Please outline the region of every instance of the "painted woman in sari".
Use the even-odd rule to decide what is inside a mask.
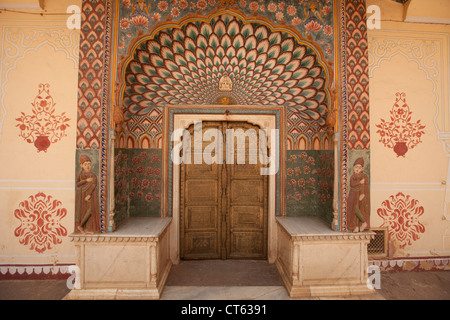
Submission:
[[[348,209],[347,220],[347,229],[354,232],[362,232],[369,227],[370,221],[370,213],[369,190],[369,181],[368,177],[364,172],[364,159],[361,157],[354,162],[354,172],[350,179],[350,190],[347,205]]]
[[[91,159],[85,155],[80,155],[80,167],[82,168],[81,172],[77,175],[76,184],[77,188],[75,210],[75,226],[77,232],[93,234],[100,231],[100,221],[98,213],[97,181],[96,175],[91,171],[92,167]]]

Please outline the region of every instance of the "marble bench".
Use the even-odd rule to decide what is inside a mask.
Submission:
[[[132,218],[115,232],[94,235],[76,234],[71,234],[70,239],[74,242],[77,252],[79,273],[79,288],[74,288],[64,299],[159,299],[172,264],[169,249],[169,226],[172,218]]]
[[[276,265],[290,297],[333,296],[345,296],[371,294],[376,292],[367,286],[368,272],[368,259],[367,246],[370,240],[374,237],[374,233],[370,231],[359,233],[352,233],[336,232],[332,230],[320,219],[316,217],[289,217],[283,218],[277,217],[277,252]]]

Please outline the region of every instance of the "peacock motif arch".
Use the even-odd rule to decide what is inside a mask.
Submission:
[[[317,132],[325,128],[328,109],[329,79],[333,79],[331,69],[324,59],[319,47],[301,37],[295,30],[288,27],[278,28],[263,18],[257,17],[247,18],[233,10],[228,9],[218,11],[206,18],[191,16],[175,24],[166,23],[158,28],[151,34],[141,36],[130,45],[128,58],[124,59],[119,67],[122,79],[121,87],[119,91],[124,120],[124,131],[128,133],[130,141],[129,146],[141,146],[142,135],[148,135],[146,145],[157,147],[161,144],[162,130],[162,107],[169,105],[227,105],[286,106],[290,115],[303,126],[307,126]],[[227,90],[223,90],[223,81],[224,77],[231,82]]]

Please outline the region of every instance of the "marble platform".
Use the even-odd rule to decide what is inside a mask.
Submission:
[[[70,238],[74,243],[77,250],[77,265],[79,269],[79,287],[72,290],[65,299],[159,299],[163,289],[172,264],[170,259],[169,226],[171,222],[170,218],[163,219],[157,218],[132,218],[115,232],[103,234],[88,235],[84,234],[71,234]]]
[[[277,236],[277,254],[276,265],[290,297],[339,296],[346,296],[372,294],[376,292],[367,285],[368,275],[368,261],[367,246],[370,240],[374,237],[374,233],[369,231],[358,233],[335,232],[320,219],[316,217],[290,217],[282,218],[278,217],[277,222],[278,229]]]

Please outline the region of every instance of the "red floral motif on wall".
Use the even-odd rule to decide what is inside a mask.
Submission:
[[[32,104],[33,107],[32,114],[28,115],[23,112],[21,113],[21,117],[16,119],[18,122],[17,126],[20,130],[20,136],[29,143],[33,143],[39,152],[42,151],[46,152],[52,143],[55,143],[66,136],[66,130],[69,126],[70,119],[66,117],[64,112],[60,115],[55,114],[55,103],[49,91],[50,84],[39,84],[39,92]]]
[[[15,229],[14,233],[19,239],[20,244],[27,246],[32,250],[42,253],[48,249],[51,249],[62,242],[62,237],[67,236],[67,229],[61,225],[61,220],[67,215],[67,210],[61,207],[62,202],[54,199],[52,196],[48,196],[41,192],[31,196],[26,200],[19,204],[19,208],[15,210],[14,215],[21,223],[19,227]]]
[[[392,148],[397,155],[397,157],[404,157],[407,151],[415,147],[422,142],[421,138],[424,133],[425,125],[421,124],[419,119],[416,123],[411,123],[411,117],[412,113],[409,108],[406,102],[405,93],[396,93],[396,101],[390,112],[391,115],[390,122],[381,119],[381,124],[377,124],[376,127],[380,129],[377,132],[381,137],[379,141],[383,143],[385,147]]]
[[[419,205],[419,201],[411,198],[411,196],[399,192],[397,195],[388,197],[390,198],[382,202],[381,207],[377,211],[377,213],[384,221],[381,227],[389,227],[389,235],[391,239],[398,240],[402,249],[407,245],[411,245],[415,241],[419,239],[421,233],[425,233],[425,228],[418,218],[424,213],[424,208]]]

